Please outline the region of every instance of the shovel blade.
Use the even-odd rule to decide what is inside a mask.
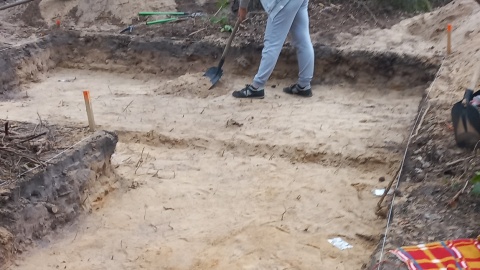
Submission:
[[[223,75],[223,71],[221,68],[215,67],[211,67],[205,72],[204,76],[209,78],[212,84],[212,86],[208,89],[212,89],[218,82],[222,76]]]

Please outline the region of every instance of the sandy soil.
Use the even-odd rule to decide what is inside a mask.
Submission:
[[[38,10],[41,14],[29,14],[35,17],[43,19],[47,25],[54,25],[57,19],[62,21],[68,17],[76,20],[71,24],[78,28],[99,27],[103,27],[117,23],[129,24],[137,17],[138,12],[143,11],[177,11],[177,4],[175,0],[164,0],[158,1],[146,0],[131,2],[129,0],[119,1],[110,0],[94,1],[90,1],[70,0],[66,1],[52,0],[43,0],[31,5],[21,5],[2,12],[7,17],[11,20],[22,19],[28,24],[29,22],[23,18],[14,18],[15,15],[29,13],[29,8],[33,10],[32,6],[38,6]],[[192,1],[200,5],[205,3],[205,0]]]
[[[86,124],[81,90],[88,89],[92,91],[97,122],[104,127],[125,131],[115,160],[119,170],[132,184],[133,189],[126,193],[117,193],[106,201],[105,206],[87,217],[18,261],[19,269],[36,269],[41,264],[77,269],[88,267],[95,269],[149,267],[160,264],[166,268],[176,266],[193,269],[231,268],[264,262],[265,268],[284,267],[307,269],[321,265],[338,269],[358,269],[375,247],[356,237],[355,233],[377,235],[383,228],[384,223],[374,218],[373,211],[376,200],[371,194],[371,189],[384,184],[377,183],[378,176],[392,174],[391,167],[401,157],[397,147],[405,141],[423,89],[412,89],[401,92],[362,86],[315,87],[315,97],[307,100],[283,96],[280,89],[287,81],[271,82],[279,87],[267,89],[268,99],[253,102],[233,100],[229,96],[231,90],[247,82],[241,78],[224,77],[223,83],[210,95],[202,91],[191,91],[190,87],[169,95],[161,90],[173,86],[188,86],[190,77],[162,79],[74,70],[59,70],[44,81],[27,87],[29,98],[0,104],[12,120],[35,120],[37,111],[57,123]],[[452,148],[453,135],[446,128],[451,107],[463,94],[478,58],[480,7],[472,0],[458,0],[442,9],[404,21],[390,30],[373,30],[355,38],[344,34],[336,36],[344,48],[369,48],[380,51],[389,50],[424,55],[443,54],[446,42],[441,30],[449,21],[454,23],[454,54],[448,57],[430,96],[432,105],[420,134],[427,136],[432,144],[446,148]],[[429,237],[430,228],[404,224],[412,215],[423,216],[430,212],[454,213],[435,201],[432,194],[420,192],[401,200],[400,205],[417,205],[403,212],[397,210],[389,239],[396,239],[386,249],[400,245],[435,240],[440,234]],[[455,220],[467,220],[462,216],[437,225],[443,237],[463,237],[465,226],[459,227]],[[408,181],[401,188],[407,193],[436,183],[443,175],[430,174],[421,184]],[[354,245],[353,249],[341,252],[328,244],[327,239],[333,236],[342,236]],[[429,155],[431,149],[422,148],[411,159]],[[58,79],[77,77],[74,83],[59,83]],[[444,154],[442,162],[455,161],[454,155]],[[142,155],[146,159],[137,171],[135,165]],[[432,168],[444,166],[432,162]]]
[[[92,1],[82,1],[76,0],[65,1],[51,0],[44,0],[40,2],[40,10],[42,16],[48,24],[53,25],[57,19],[63,20],[67,14],[71,14],[76,20],[74,25],[81,28],[92,27],[99,29],[101,25],[105,31],[106,21],[113,22],[112,18],[116,19],[118,23],[129,24],[133,19],[137,17],[138,12],[143,11],[176,11],[176,4],[174,0],[151,1],[136,1],[135,6],[129,5],[129,0],[121,1],[112,0]]]
[[[416,112],[422,89],[410,89],[402,91],[375,88],[370,85],[358,86],[319,86],[314,99],[292,99],[281,92],[281,87],[289,85],[292,81],[270,81],[266,91],[267,98],[254,103],[249,100],[234,100],[230,95],[232,90],[242,88],[252,78],[240,78],[226,74],[216,88],[210,91],[206,87],[196,92],[192,92],[190,83],[181,86],[189,75],[185,74],[176,79],[151,77],[146,75],[130,74],[121,75],[94,71],[60,69],[42,83],[29,85],[20,95],[29,97],[0,104],[8,113],[9,118],[31,119],[38,112],[56,122],[82,122],[86,125],[81,90],[89,89],[95,102],[96,122],[106,128],[125,129],[129,130],[167,132],[178,138],[192,138],[192,124],[204,132],[193,132],[194,137],[209,139],[230,140],[252,144],[261,143],[279,147],[292,143],[319,155],[319,161],[324,152],[361,159],[390,162],[390,150],[381,148],[401,145],[405,138],[404,129],[410,124]],[[243,124],[241,133],[236,129],[224,129],[229,118]],[[154,93],[159,89],[170,89],[172,84],[178,85],[177,91],[171,94],[160,95]],[[38,100],[48,100],[49,106],[38,106]],[[58,82],[58,80],[77,78],[73,83]],[[210,99],[191,99],[191,97],[203,97],[209,92]],[[331,118],[331,111],[343,113],[335,118]],[[379,132],[372,132],[372,128],[382,126]],[[292,117],[309,121],[290,121]],[[388,157],[375,158],[379,153]],[[369,148],[376,149],[372,153]]]
[[[382,187],[385,183],[378,183],[378,176],[392,174],[392,165],[399,160],[398,148],[403,142],[421,96],[421,89],[388,91],[370,86],[315,86],[312,99],[300,99],[282,94],[280,87],[291,82],[272,81],[265,100],[253,101],[239,101],[230,97],[231,90],[243,86],[247,79],[225,75],[219,85],[211,91],[191,91],[191,80],[199,74],[186,74],[176,79],[75,70],[60,69],[41,82],[26,86],[29,98],[17,99],[0,105],[12,119],[29,119],[37,113],[55,123],[86,124],[81,90],[91,89],[97,123],[104,128],[121,130],[120,142],[114,161],[121,175],[131,183],[132,189],[109,197],[103,207],[20,258],[16,269],[33,269],[39,266],[73,269],[131,269],[159,267],[167,269],[215,269],[274,268],[315,269],[320,265],[333,269],[357,269],[366,262],[376,243],[367,242],[356,234],[376,236],[385,222],[374,215],[374,207],[378,199],[371,193],[374,188]],[[353,249],[341,251],[329,244],[327,240],[338,235],[353,245]],[[178,90],[173,93],[158,93],[158,89],[172,89],[172,84]],[[72,83],[58,81],[77,77]],[[143,161],[140,167],[136,166],[141,156]]]

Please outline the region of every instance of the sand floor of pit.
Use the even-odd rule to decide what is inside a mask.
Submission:
[[[363,85],[313,86],[314,97],[308,99],[288,96],[280,90],[291,81],[270,81],[265,100],[236,100],[231,97],[231,91],[244,86],[251,79],[225,75],[209,97],[203,90],[191,91],[191,77],[200,74],[182,75],[177,82],[171,78],[81,70],[57,69],[42,81],[25,86],[25,91],[17,98],[0,104],[0,109],[6,112],[9,119],[33,121],[39,114],[51,123],[87,125],[82,90],[90,89],[97,123],[105,129],[120,130],[120,141],[113,162],[129,188],[110,194],[105,200],[102,207],[79,219],[72,225],[43,240],[37,247],[19,257],[13,269],[222,269],[358,269],[367,261],[376,244],[365,241],[355,234],[379,236],[385,223],[373,214],[378,198],[373,196],[372,190],[386,185],[378,182],[378,177],[394,173],[393,163],[399,161],[401,152],[393,150],[404,142],[421,98],[422,88],[397,91]],[[329,244],[327,239],[341,237],[353,245],[352,249],[341,251]],[[179,91],[162,92],[173,84]],[[137,170],[136,165],[141,156],[143,161]],[[75,78],[73,82],[58,81]]]

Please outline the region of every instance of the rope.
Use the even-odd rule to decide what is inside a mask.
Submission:
[[[417,115],[414,125],[412,127],[411,131],[406,147],[400,166],[400,170],[398,174],[394,191],[396,191],[398,188],[400,180],[403,170],[409,147],[414,134],[413,134],[421,118],[421,109]],[[390,228],[394,202],[396,197],[396,192],[393,191],[393,195],[388,215],[387,219],[387,223],[382,244],[382,246],[379,261],[382,262],[384,252],[388,233]],[[428,103],[429,95],[443,68],[446,58],[444,57],[441,64],[439,69],[436,74],[434,80],[431,84],[426,94],[425,101]],[[380,270],[381,262],[378,266],[377,270]],[[425,109],[425,113],[427,112]]]

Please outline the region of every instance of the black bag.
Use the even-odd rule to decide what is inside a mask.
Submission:
[[[464,98],[460,101],[454,104],[451,111],[451,114],[455,137],[455,141],[459,147],[473,149],[480,140],[480,112],[478,107],[469,103],[476,96],[480,96],[480,90],[474,93],[473,90],[467,89],[465,92]]]

